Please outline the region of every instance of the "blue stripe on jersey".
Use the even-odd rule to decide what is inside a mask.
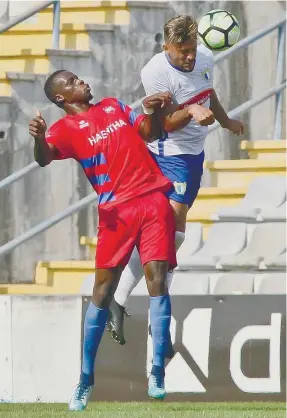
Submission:
[[[134,126],[135,123],[138,116],[136,112],[133,110],[132,110],[129,115],[129,120],[131,125]]]
[[[135,123],[138,116],[138,114],[133,110],[131,110],[129,116],[129,121],[132,126],[134,126]],[[118,103],[124,113],[126,113],[126,107],[127,107],[122,101],[118,100]]]
[[[158,140],[158,145],[159,155],[162,156],[164,155],[164,141],[168,138],[168,134],[167,132],[163,132],[163,136]]]
[[[126,106],[122,101],[118,100],[118,103],[124,113],[126,110]]]
[[[111,180],[108,174],[101,174],[97,175],[88,177],[92,185],[96,185],[101,186],[105,184],[106,182],[110,182]]]
[[[99,195],[99,204],[101,204],[109,202],[116,200],[115,196],[114,196],[113,192],[104,192]]]
[[[103,164],[106,164],[107,162],[105,157],[103,153],[100,153],[85,159],[80,160],[80,164],[81,164],[83,168],[89,168]]]

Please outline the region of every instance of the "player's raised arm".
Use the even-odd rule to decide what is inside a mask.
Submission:
[[[241,121],[229,118],[220,102],[216,93],[214,89],[210,96],[210,109],[213,113],[215,118],[220,124],[222,127],[227,129],[233,133],[239,135],[244,133],[244,125]]]
[[[47,128],[45,120],[42,118],[41,114],[38,110],[35,118],[30,121],[29,126],[29,134],[33,137],[35,141],[34,146],[34,153],[35,161],[42,167],[46,166],[53,160],[55,155],[57,151],[55,147],[51,144],[46,141],[45,135]]]

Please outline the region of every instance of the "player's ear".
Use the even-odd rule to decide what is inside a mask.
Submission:
[[[64,97],[62,95],[58,94],[55,96],[55,99],[58,104],[63,104],[64,102]]]
[[[163,44],[163,45],[162,47],[165,52],[166,50],[167,52],[168,48],[167,44]]]

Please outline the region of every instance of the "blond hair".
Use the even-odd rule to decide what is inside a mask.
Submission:
[[[166,43],[175,44],[180,44],[197,38],[198,30],[198,26],[196,20],[191,16],[186,15],[182,15],[169,19],[164,26],[164,37]]]

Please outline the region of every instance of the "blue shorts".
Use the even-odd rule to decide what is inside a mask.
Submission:
[[[163,156],[150,152],[152,156],[157,163],[164,175],[173,182],[174,188],[167,193],[169,199],[185,204],[191,207],[197,196],[200,187],[201,179],[203,173],[204,151],[198,155],[194,155],[188,154],[168,156]]]

